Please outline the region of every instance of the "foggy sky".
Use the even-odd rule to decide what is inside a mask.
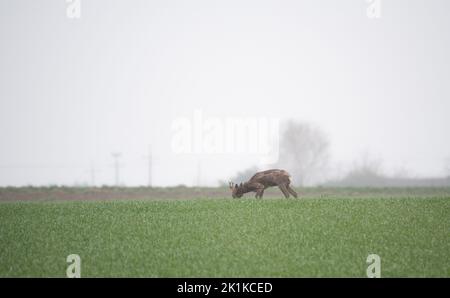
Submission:
[[[436,176],[445,174],[445,162],[450,156],[449,120],[450,102],[450,37],[449,2],[444,0],[416,1],[382,0],[381,19],[371,19],[366,15],[367,2],[363,0],[329,1],[190,1],[95,1],[81,0],[81,19],[71,19],[66,16],[67,3],[63,0],[1,1],[0,7],[0,186],[90,183],[93,164],[96,185],[114,183],[112,152],[121,152],[121,182],[127,185],[145,185],[147,181],[147,153],[151,144],[154,159],[153,180],[154,185],[196,184],[199,168],[201,184],[210,185],[258,162],[258,158],[252,155],[202,154],[176,154],[171,150],[172,122],[180,117],[193,118],[194,110],[201,110],[204,117],[260,117],[308,121],[318,126],[329,136],[331,147],[331,175],[344,171],[365,154],[381,161],[386,174],[404,170],[415,176]]]

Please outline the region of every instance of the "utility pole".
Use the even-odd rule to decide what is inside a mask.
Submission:
[[[91,182],[91,186],[93,186],[94,188],[95,184],[95,171],[96,173],[95,167],[93,161],[91,161],[90,166]]]
[[[120,181],[119,178],[119,158],[121,157],[121,153],[119,153],[115,152],[117,153],[112,153],[112,155],[114,159],[115,177],[115,185],[118,186],[119,186]]]
[[[150,145],[148,149],[149,150],[147,158],[148,160],[148,187],[152,187],[152,155],[152,150]]]
[[[200,187],[201,181],[201,160],[198,160],[197,167],[197,179],[196,183],[197,187]]]

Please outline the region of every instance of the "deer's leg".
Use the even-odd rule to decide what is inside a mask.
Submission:
[[[287,185],[286,186],[286,187],[290,194],[291,194],[296,198],[298,197],[297,193],[291,188],[289,184]]]
[[[289,193],[285,185],[283,184],[282,184],[278,185],[278,186],[283,193],[286,198],[289,198]]]
[[[264,188],[262,189],[259,191],[258,190],[258,195],[260,199],[262,199],[264,192]]]
[[[262,197],[264,193],[264,185],[260,184],[258,184],[256,190],[256,196],[254,197],[259,198],[257,197],[261,198],[262,198]]]

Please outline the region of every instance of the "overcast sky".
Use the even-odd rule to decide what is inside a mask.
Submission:
[[[229,118],[254,118],[307,121],[316,124],[330,137],[332,171],[343,171],[366,153],[382,162],[383,169],[389,174],[404,169],[414,176],[437,176],[445,174],[445,162],[450,156],[450,18],[450,2],[445,0],[381,0],[381,18],[370,18],[367,14],[368,3],[364,0],[292,1],[233,0],[213,1],[141,1],[81,0],[81,18],[70,18],[67,14],[68,3],[64,0],[0,0],[0,185],[91,183],[91,164],[97,185],[114,183],[113,152],[121,152],[120,182],[129,185],[147,184],[147,156],[149,144],[153,153],[153,184],[158,185],[194,184],[199,178],[202,184],[211,185],[259,162],[258,157],[247,154],[178,154],[171,147],[174,121],[181,118],[193,119],[196,110],[204,117],[224,121]]]

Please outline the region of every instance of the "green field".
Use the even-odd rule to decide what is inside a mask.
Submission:
[[[0,203],[0,277],[64,277],[67,268],[66,257],[70,254],[81,255],[81,277],[299,277],[366,277],[366,257],[373,252],[381,257],[382,277],[450,277],[450,197],[430,198],[314,198],[293,200],[267,199],[260,200],[252,199],[210,199],[175,201],[107,201],[7,202]]]

